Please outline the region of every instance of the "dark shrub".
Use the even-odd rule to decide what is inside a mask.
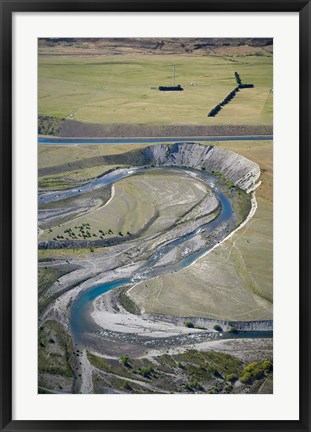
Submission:
[[[194,327],[193,323],[189,320],[186,320],[184,323],[186,327],[190,328],[194,328]]]

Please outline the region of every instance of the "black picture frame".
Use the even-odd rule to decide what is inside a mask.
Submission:
[[[1,359],[0,385],[1,413],[1,431],[100,431],[164,431],[168,430],[189,431],[287,431],[311,431],[310,414],[310,280],[310,166],[310,78],[311,74],[310,35],[311,9],[310,1],[294,0],[211,0],[186,2],[182,1],[113,1],[94,0],[58,1],[27,0],[19,1],[0,0],[1,14],[1,141],[0,151],[1,171],[0,203],[1,219],[0,241],[1,239],[0,262],[1,287],[0,291],[1,329],[0,351]],[[299,12],[300,42],[300,128],[299,134],[300,188],[299,192],[300,204],[300,244],[300,292],[299,296],[300,348],[299,382],[300,390],[300,418],[296,421],[130,421],[12,421],[12,261],[12,104],[12,13],[17,12],[88,12],[86,11],[139,12],[294,12]],[[288,372],[297,374],[297,371]]]

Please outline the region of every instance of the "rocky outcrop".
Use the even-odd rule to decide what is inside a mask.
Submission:
[[[178,143],[171,145],[165,144],[148,146],[143,151],[147,164],[188,167],[199,169],[205,169],[210,172],[218,172],[236,186],[247,192],[254,190],[259,179],[260,173],[260,169],[258,165],[242,156],[231,151],[212,146],[208,146],[189,142],[184,143]]]

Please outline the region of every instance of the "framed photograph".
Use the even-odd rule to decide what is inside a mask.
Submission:
[[[1,431],[30,430],[165,430],[310,430],[310,361],[309,230],[310,2],[212,1],[190,3],[49,1],[15,2],[2,0],[1,5],[2,62],[1,97]]]

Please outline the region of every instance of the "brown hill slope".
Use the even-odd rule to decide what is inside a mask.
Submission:
[[[141,54],[194,54],[198,55],[211,54],[223,54],[228,50],[230,54],[237,53],[259,53],[263,51],[272,51],[272,46],[273,42],[271,38],[39,38],[39,53],[70,54],[95,54],[100,55]]]

